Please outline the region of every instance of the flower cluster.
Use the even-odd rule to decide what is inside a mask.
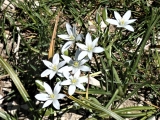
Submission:
[[[81,76],[81,72],[90,72],[91,68],[84,63],[86,63],[90,60],[92,60],[92,57],[94,53],[100,53],[104,51],[104,48],[98,46],[97,47],[99,38],[95,38],[92,42],[92,38],[90,33],[87,33],[85,39],[85,43],[82,42],[83,38],[83,34],[77,34],[76,31],[76,26],[71,27],[70,23],[66,23],[66,29],[68,33],[69,34],[65,34],[59,35],[57,36],[62,39],[67,41],[62,47],[61,51],[62,55],[61,54],[62,61],[60,61],[60,56],[57,52],[53,57],[52,62],[51,62],[47,60],[43,60],[43,63],[48,67],[45,71],[41,73],[41,77],[44,77],[49,76],[49,80],[50,80],[56,75],[57,75],[62,78],[55,86],[53,92],[50,86],[45,82],[43,84],[45,91],[36,95],[35,96],[36,99],[41,101],[45,101],[44,105],[43,103],[43,108],[49,106],[52,102],[53,106],[57,109],[60,109],[60,104],[57,99],[62,99],[66,96],[63,94],[59,93],[61,89],[62,86],[68,86],[69,84],[68,90],[68,94],[72,96],[75,92],[77,87],[78,88],[84,91],[85,91],[85,86],[84,88],[83,83],[87,83],[89,78]],[[129,19],[131,15],[131,11],[130,10],[125,13],[123,17],[122,18],[118,12],[114,12],[114,13],[116,20],[112,19],[106,19],[107,22],[111,24],[115,25],[118,27],[123,27],[131,31],[134,31],[133,27],[128,24],[135,22],[134,21],[137,19],[133,19],[129,20]],[[76,47],[75,57],[73,58],[68,56],[64,54],[64,52],[73,46],[73,44],[75,49]]]

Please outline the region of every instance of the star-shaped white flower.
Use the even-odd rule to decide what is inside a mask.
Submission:
[[[85,45],[80,43],[76,43],[77,46],[82,49],[82,52],[79,54],[78,59],[78,60],[83,59],[87,54],[90,60],[91,58],[92,60],[93,53],[99,53],[104,51],[105,50],[101,47],[96,47],[96,45],[98,41],[99,38],[96,38],[93,42],[91,36],[88,32],[85,39]]]
[[[46,93],[42,93],[35,95],[35,98],[40,101],[47,101],[43,104],[42,108],[44,108],[50,105],[51,104],[53,104],[54,107],[59,110],[60,108],[60,104],[58,100],[59,99],[63,99],[65,96],[65,94],[63,94],[59,93],[61,89],[61,85],[59,84],[62,82],[59,82],[55,85],[54,90],[53,92],[51,88],[47,83],[44,82],[44,86]]]
[[[114,15],[116,19],[117,20],[113,19],[107,19],[106,21],[111,24],[118,26],[116,27],[121,27],[125,28],[130,31],[134,31],[134,28],[130,25],[129,24],[133,23],[133,22],[137,20],[135,19],[130,19],[129,21],[129,19],[131,16],[131,10],[128,10],[123,16],[122,18],[121,16],[118,12],[114,11]]]
[[[63,61],[59,63],[59,55],[57,52],[53,57],[52,62],[45,60],[43,60],[43,63],[49,68],[45,70],[45,71],[41,73],[41,77],[44,77],[49,75],[49,78],[50,80],[55,76],[56,72],[59,76],[63,76],[62,75],[61,71],[63,71],[63,68],[62,68],[66,63],[67,62]]]
[[[87,58],[85,58],[81,60],[82,59],[78,60],[79,53],[80,55],[80,51],[78,48],[76,51],[75,58],[73,61],[69,56],[61,55],[62,57],[66,62],[67,64],[68,62],[68,66],[65,67],[67,67],[66,70],[67,71],[72,71],[72,74],[76,73],[78,71],[91,71],[91,69],[87,66],[84,65],[85,63],[89,61],[89,59]]]
[[[62,81],[61,84],[62,85],[69,85],[68,92],[69,95],[73,95],[76,89],[77,86],[80,90],[81,89],[85,91],[85,89],[82,83],[87,82],[87,78],[82,77],[84,78],[78,76],[80,76],[80,71],[78,71],[73,75],[75,76],[70,75],[68,71],[68,73],[66,72],[67,73],[63,75],[65,76],[67,80]]]
[[[60,35],[57,36],[60,38],[66,40],[68,40],[68,42],[66,42],[62,48],[61,53],[62,51],[62,54],[68,49],[72,46],[71,45],[75,43],[75,41],[78,41],[82,39],[82,35],[81,34],[77,34],[76,31],[76,26],[73,26],[73,29],[69,23],[66,23],[66,27],[68,34],[69,35],[64,34]]]

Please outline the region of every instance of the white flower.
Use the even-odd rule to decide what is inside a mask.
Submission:
[[[66,23],[66,27],[68,34],[69,35],[64,34],[60,35],[57,36],[60,38],[66,40],[68,40],[68,42],[66,42],[62,48],[61,52],[64,53],[64,51],[65,51],[71,47],[71,45],[75,43],[75,41],[77,41],[82,39],[82,35],[80,34],[76,34],[76,26],[73,26],[73,29],[69,23]]]
[[[111,24],[116,25],[118,26],[116,27],[123,27],[130,31],[134,31],[134,28],[130,25],[129,24],[133,23],[133,22],[137,20],[135,19],[130,19],[129,21],[129,19],[131,16],[131,10],[128,10],[123,16],[122,18],[121,16],[118,12],[114,11],[114,15],[116,19],[117,20],[113,19],[107,19],[106,21]]]
[[[77,86],[79,89],[85,90],[85,89],[82,83],[87,82],[87,78],[82,77],[84,78],[78,76],[80,76],[80,71],[78,71],[73,75],[75,76],[69,75],[69,71],[68,73],[66,72],[68,74],[64,74],[64,76],[65,76],[67,80],[61,82],[61,85],[69,85],[68,93],[69,95],[73,95],[76,89]]]
[[[59,54],[58,53],[53,56],[52,63],[50,61],[44,60],[43,59],[43,63],[49,68],[47,69],[43,72],[41,73],[41,77],[45,77],[45,76],[49,75],[49,79],[51,80],[54,76],[56,73],[60,76],[62,76],[61,73],[62,75],[61,71],[63,71],[63,68],[60,68],[66,64],[66,63],[67,62],[63,61],[59,63]]]
[[[78,58],[78,60],[83,59],[87,54],[90,60],[91,58],[92,60],[93,53],[99,53],[104,51],[105,50],[101,47],[95,47],[97,43],[99,38],[96,38],[92,43],[92,39],[90,34],[88,32],[85,39],[85,43],[86,45],[80,43],[76,43],[77,46],[83,50],[79,55]]]
[[[78,71],[91,71],[91,69],[87,66],[84,65],[85,63],[89,61],[89,59],[85,58],[81,60],[78,60],[78,57],[80,53],[80,51],[78,48],[76,51],[75,58],[73,61],[70,57],[63,55],[61,55],[62,57],[66,62],[67,64],[68,62],[68,65],[66,69],[66,71],[72,71],[72,74],[76,73]]]
[[[35,98],[38,100],[43,101],[47,101],[43,104],[42,108],[44,108],[50,105],[50,104],[54,104],[53,105],[56,109],[60,109],[60,104],[58,100],[59,99],[61,99],[65,97],[65,94],[63,94],[59,93],[61,89],[60,82],[57,83],[54,88],[54,91],[52,91],[51,87],[46,83],[44,81],[44,86],[46,93],[42,93],[35,95]]]

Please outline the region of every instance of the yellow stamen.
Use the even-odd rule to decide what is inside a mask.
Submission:
[[[71,40],[74,40],[76,38],[72,35],[70,36],[69,36]]]
[[[78,67],[79,66],[79,62],[75,61],[73,65],[75,66],[73,67]]]
[[[50,98],[54,99],[56,97],[54,96],[56,95],[52,94],[51,93]]]
[[[52,67],[54,71],[57,71],[57,65],[55,65]]]
[[[74,84],[78,81],[74,78],[71,80],[72,84]]]

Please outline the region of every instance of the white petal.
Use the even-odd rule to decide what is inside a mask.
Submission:
[[[88,46],[92,45],[92,39],[90,33],[87,33],[85,40],[85,42],[86,46],[90,45]]]
[[[92,47],[93,45],[93,48],[96,46],[99,38],[96,38],[93,42]]]
[[[80,69],[75,67],[72,67],[72,74],[74,74],[79,71],[80,73]]]
[[[88,58],[84,58],[82,61],[81,59],[80,66],[89,61],[89,59]]]
[[[84,84],[78,83],[76,86],[80,89],[85,90],[84,86],[82,85]]]
[[[83,50],[87,50],[87,46],[83,44],[79,43],[76,43],[77,46]]]
[[[65,66],[61,68],[58,70],[58,73],[62,73],[63,73],[63,74],[72,70],[72,66]],[[60,74],[58,74],[58,75],[59,75]]]
[[[79,54],[78,59],[78,60],[82,60],[88,53],[87,51],[83,51]]]
[[[71,95],[73,95],[76,89],[76,86],[74,85],[70,85],[68,90],[68,94]]]
[[[61,51],[63,55],[64,53],[64,52],[70,48],[74,42],[75,41],[70,41],[66,42],[63,46]]]
[[[55,75],[56,73],[56,71],[52,71],[52,72],[49,76],[50,81]]]
[[[100,47],[95,47],[93,50],[94,53],[99,53],[104,51],[104,48]]]
[[[135,19],[130,19],[132,20],[128,20],[126,23],[126,24],[130,24],[134,22],[135,21],[137,20]]]
[[[66,95],[65,94],[61,94],[61,93],[57,95],[57,99],[63,99]]]
[[[79,41],[80,40],[81,42],[82,38],[81,34],[78,34],[76,37],[76,41]]]
[[[76,50],[75,56],[75,60],[77,60],[80,53],[81,52],[79,48]]]
[[[58,82],[57,83],[54,88],[54,94],[56,95],[60,92],[61,88],[61,82],[60,81]]]
[[[114,15],[117,21],[121,20],[122,18],[120,14],[116,11],[114,11]]]
[[[66,40],[71,40],[69,35],[61,34],[63,35],[56,35],[60,38]]]
[[[70,36],[73,35],[72,30],[72,28],[70,24],[68,23],[66,23],[66,27],[67,31]]]
[[[80,67],[80,70],[83,71],[91,71],[91,69],[87,66],[84,65]]]
[[[107,19],[106,21],[111,24],[115,25],[119,25],[118,21],[113,19]]]
[[[53,70],[47,69],[41,73],[41,77],[45,77],[53,72]]]
[[[74,78],[79,78],[80,74],[80,71],[78,71],[74,74]]]
[[[133,32],[134,30],[134,28],[132,26],[128,25],[124,26],[124,28],[126,28],[128,30]]]
[[[76,25],[73,25],[73,31],[72,31],[74,36],[76,36]]]
[[[42,108],[44,108],[50,105],[53,101],[54,100],[48,100],[43,104]]]
[[[51,66],[52,68],[52,63],[51,62],[46,60],[42,60],[45,65],[49,68],[52,69]]]
[[[54,101],[53,99],[53,103],[52,103],[54,107],[58,110],[60,109],[60,105],[59,101],[55,99]]]
[[[58,64],[57,68],[58,66],[58,69],[62,67],[66,64],[66,61],[62,61]]]
[[[123,15],[123,19],[126,21],[128,21],[131,16],[131,10],[129,10]]]
[[[61,85],[71,85],[71,80],[65,80],[61,82]]]
[[[63,55],[60,56],[68,63],[71,61],[69,60],[72,60],[70,57]]]
[[[48,100],[49,95],[44,93],[40,93],[40,94],[35,95],[35,97],[37,100],[44,101]]]
[[[88,56],[91,61],[93,54],[92,52],[88,52]]]
[[[79,83],[88,83],[88,77],[84,76],[79,78],[78,79]]]
[[[49,94],[53,94],[51,87],[45,82],[44,81],[44,85],[45,91]]]
[[[52,63],[58,65],[59,61],[59,54],[57,53],[55,54],[54,55],[52,61]]]

